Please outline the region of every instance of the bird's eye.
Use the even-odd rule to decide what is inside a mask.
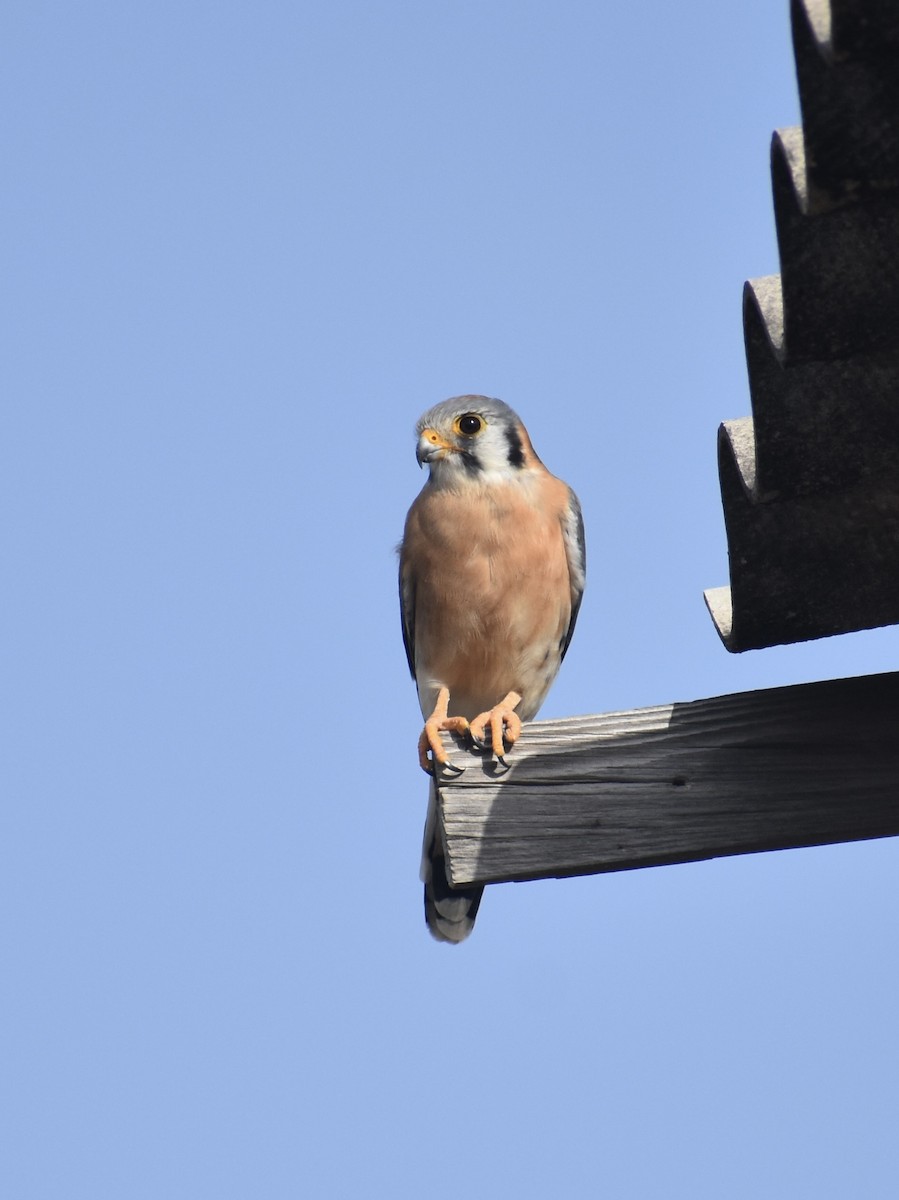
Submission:
[[[467,413],[456,419],[455,426],[458,432],[467,436],[472,436],[480,432],[484,424],[483,419],[475,413]]]

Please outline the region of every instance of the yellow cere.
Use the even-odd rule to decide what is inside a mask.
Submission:
[[[434,446],[446,449],[452,448],[450,443],[436,430],[432,428],[427,428],[422,431],[421,437],[429,443]]]

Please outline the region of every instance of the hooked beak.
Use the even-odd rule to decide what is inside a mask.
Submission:
[[[456,447],[435,430],[431,428],[426,428],[421,433],[417,444],[416,455],[419,466],[441,459],[448,453],[454,451]]]

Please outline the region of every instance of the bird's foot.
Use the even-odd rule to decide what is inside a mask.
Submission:
[[[436,775],[439,769],[448,767],[448,760],[439,735],[443,731],[450,731],[465,735],[469,729],[469,723],[466,718],[459,716],[448,716],[449,692],[445,687],[439,690],[434,710],[426,722],[418,743],[419,763],[426,773]],[[462,768],[456,768],[460,774]]]
[[[514,710],[523,697],[513,691],[490,710],[479,715],[470,723],[469,732],[475,743],[482,749],[491,751],[496,759],[505,767],[509,764],[505,762],[506,745],[511,748],[520,736],[522,725],[521,720]],[[487,738],[488,726],[490,733],[489,742]]]

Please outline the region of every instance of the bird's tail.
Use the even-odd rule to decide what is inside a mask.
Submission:
[[[432,782],[430,789],[428,811],[424,836],[421,872],[424,888],[425,919],[430,932],[435,939],[443,942],[458,943],[466,939],[473,930],[476,916],[483,892],[483,886],[451,888],[447,875],[444,849],[438,826],[436,788]]]

